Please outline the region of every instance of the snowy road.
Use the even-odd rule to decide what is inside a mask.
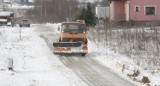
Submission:
[[[92,59],[85,57],[86,58],[75,56],[77,57],[73,56],[62,56],[62,57],[60,56],[59,58],[67,67],[71,69],[83,80],[90,86],[137,86],[125,80],[119,76],[111,70],[110,69],[103,66],[96,61]]]
[[[81,78],[84,82],[90,86],[138,86],[133,83],[127,80],[126,80],[119,75],[115,73],[109,68],[105,67],[97,62],[98,61],[91,59],[93,58],[88,58],[92,56],[93,55],[89,54],[85,56],[87,57],[83,57],[79,55],[66,55],[62,56],[56,55],[66,67],[67,67],[74,71],[73,72]],[[37,33],[40,34],[41,37],[44,38],[51,50],[52,50],[52,44],[54,40],[55,42],[58,37],[58,34],[55,28],[54,29],[50,27],[46,26],[38,26]]]

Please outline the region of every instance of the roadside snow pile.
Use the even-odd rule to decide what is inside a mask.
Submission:
[[[44,23],[44,26],[53,27],[51,28],[58,29],[59,26],[61,26],[61,23],[53,23],[55,24],[50,23],[46,23],[45,25]]]
[[[0,27],[0,82],[1,80],[0,85],[3,86],[87,86],[84,82],[79,79],[74,73],[63,65],[56,56],[52,54],[52,53],[49,49],[44,40],[38,36],[36,35],[34,31],[36,27],[26,28],[21,28],[21,31],[19,27]],[[8,58],[12,58],[13,60],[13,71],[10,71],[7,69],[8,65]]]
[[[58,31],[58,29],[61,25],[61,23],[53,23],[55,24],[49,23],[47,23],[42,26],[47,26],[53,29],[55,33],[60,33],[60,31]]]

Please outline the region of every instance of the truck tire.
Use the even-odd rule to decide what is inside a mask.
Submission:
[[[88,40],[86,38],[85,43],[86,44],[88,44]]]
[[[85,56],[85,53],[83,53],[82,56]]]
[[[61,38],[59,38],[59,42],[61,42]]]

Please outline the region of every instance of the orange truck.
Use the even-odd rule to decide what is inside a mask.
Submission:
[[[59,40],[58,42],[54,42],[53,45],[53,53],[56,54],[81,54],[83,56],[88,53],[87,39],[86,35],[87,33],[87,29],[86,25],[84,21],[80,20],[81,21],[69,22],[64,22],[60,25],[62,26],[57,29],[60,31],[61,31],[60,38],[59,36]]]

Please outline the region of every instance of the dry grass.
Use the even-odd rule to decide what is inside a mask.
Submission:
[[[116,52],[127,55],[130,58],[134,60],[137,65],[142,66],[144,69],[149,70],[157,69],[157,72],[160,71],[160,50],[160,27],[136,27],[132,28],[122,27],[117,28],[109,26],[107,26],[105,27],[100,29],[100,28],[93,29],[92,27],[90,30],[90,32],[92,36],[88,37],[91,39],[99,46],[102,46],[106,48],[110,47],[115,52]]]

